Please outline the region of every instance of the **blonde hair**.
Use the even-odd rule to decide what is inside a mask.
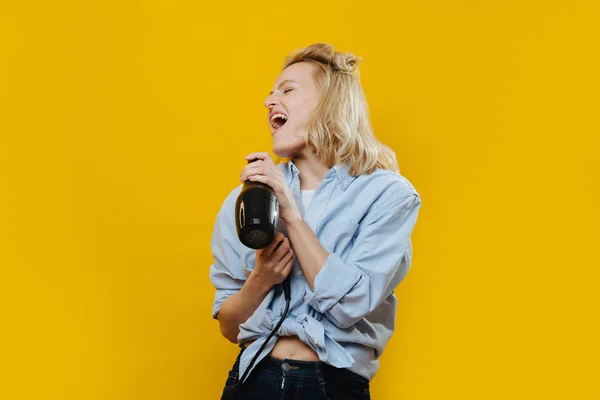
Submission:
[[[320,160],[328,166],[346,162],[350,165],[349,174],[355,176],[365,173],[370,174],[377,168],[391,170],[398,173],[399,168],[394,151],[377,140],[374,135],[371,126],[369,108],[360,82],[358,66],[362,59],[351,53],[342,53],[334,50],[333,46],[326,43],[315,43],[305,48],[294,51],[285,58],[283,69],[298,62],[308,62],[317,66],[313,77],[321,93],[321,97],[306,125],[307,134],[304,139],[307,145],[313,145]]]

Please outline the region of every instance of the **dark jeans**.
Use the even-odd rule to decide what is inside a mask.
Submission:
[[[226,381],[221,400],[240,399],[262,399],[285,400],[289,399],[332,400],[370,400],[369,381],[365,378],[346,369],[337,368],[320,361],[303,361],[287,359],[281,360],[266,355],[256,366],[247,378],[244,384],[239,384],[236,391],[236,385],[241,377],[239,373],[240,356],[246,348],[240,345],[241,349]]]

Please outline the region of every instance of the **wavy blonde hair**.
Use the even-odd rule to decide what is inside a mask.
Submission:
[[[362,59],[351,53],[342,53],[334,50],[333,46],[326,43],[316,43],[293,52],[285,58],[282,69],[299,62],[308,62],[317,66],[313,77],[320,91],[321,97],[305,126],[307,133],[304,138],[307,145],[313,145],[320,160],[329,167],[345,161],[350,165],[349,174],[356,176],[366,173],[370,174],[377,168],[391,170],[398,173],[399,168],[394,151],[377,140],[371,128],[369,108],[360,82],[358,66]]]

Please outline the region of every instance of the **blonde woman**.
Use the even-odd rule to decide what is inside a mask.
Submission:
[[[393,333],[397,300],[393,291],[405,276],[411,264],[412,248],[410,237],[421,205],[421,198],[411,183],[400,175],[394,152],[377,140],[372,132],[368,108],[359,79],[359,59],[352,54],[336,52],[330,44],[318,43],[292,53],[285,59],[283,68],[265,102],[273,144],[272,153],[289,160],[277,165],[266,152],[250,153],[246,159],[260,159],[245,166],[239,179],[265,183],[273,189],[279,201],[278,233],[273,243],[263,250],[253,250],[242,245],[236,234],[234,215],[235,202],[241,190],[242,184],[230,192],[217,215],[211,246],[215,262],[210,266],[210,279],[216,289],[212,318],[218,319],[223,336],[241,348],[225,383],[222,399],[370,399],[369,383],[379,368],[379,358]],[[267,339],[284,313],[286,302],[280,285],[289,274],[291,289],[289,311],[271,339]]]

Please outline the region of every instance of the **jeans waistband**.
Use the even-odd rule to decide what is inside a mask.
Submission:
[[[368,385],[369,381],[365,378],[347,369],[334,367],[322,361],[309,361],[290,359],[279,359],[266,355],[256,366],[256,370],[265,370],[284,376],[313,377],[319,379],[352,379],[362,381]],[[245,349],[241,344],[240,356]]]

